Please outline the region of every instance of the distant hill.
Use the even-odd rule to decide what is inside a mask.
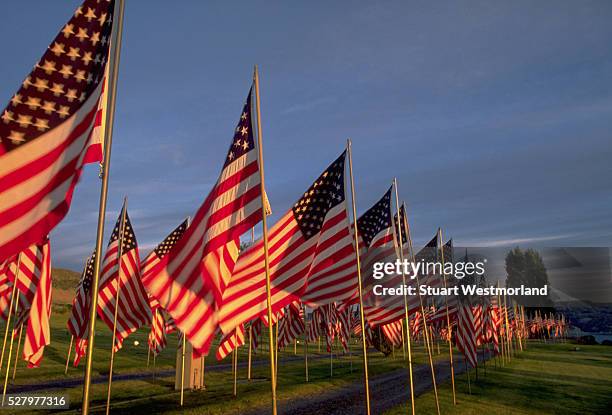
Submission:
[[[52,295],[53,305],[58,306],[66,306],[71,304],[74,297],[75,291],[79,281],[80,277],[79,273],[71,270],[59,268],[52,268]]]

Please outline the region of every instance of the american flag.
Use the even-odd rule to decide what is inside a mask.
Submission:
[[[479,346],[484,343],[484,324],[483,305],[477,304],[472,306],[472,314],[474,318],[474,326],[476,338],[476,345]]]
[[[51,299],[52,289],[50,243],[48,239],[42,243],[37,245],[38,253],[36,258],[41,261],[34,266],[38,270],[31,275],[31,284],[35,287],[35,291],[27,317],[27,326],[22,356],[30,368],[39,366],[42,359],[45,346],[51,343],[50,325],[49,321],[52,303]]]
[[[303,296],[310,276],[322,276],[327,271],[331,271],[349,255],[355,255],[343,250],[336,252],[331,247],[346,246],[352,240],[348,227],[348,217],[345,199],[345,151],[317,179],[303,195],[269,231],[268,238],[272,307],[274,313]],[[228,286],[224,293],[222,306],[219,313],[219,320],[223,332],[228,333],[238,325],[266,313],[267,309],[267,298],[264,262],[264,247],[263,240],[259,240],[240,255]]]
[[[151,330],[148,337],[148,344],[151,351],[157,356],[165,348],[167,343],[166,336],[166,324],[161,308],[157,307],[153,312],[153,319],[151,323]]]
[[[79,282],[77,286],[76,293],[72,303],[71,314],[67,324],[69,332],[73,335],[76,340],[75,345],[75,355],[74,366],[77,367],[80,360],[86,351],[89,328],[89,314],[91,306],[91,292],[96,254],[95,250],[88,258],[85,265]]]
[[[336,307],[337,321],[337,326],[338,336],[343,347],[344,352],[347,352],[349,348],[350,335],[351,331],[351,312],[350,308],[340,309]]]
[[[250,322],[250,338],[252,349],[255,353],[257,349],[259,341],[259,337],[261,333],[262,329],[262,320],[258,318]]]
[[[313,342],[317,340],[323,330],[321,329],[322,321],[321,310],[316,308],[311,315],[311,319],[308,325],[307,335],[307,339],[309,342]]]
[[[465,299],[466,301],[460,303],[458,310],[457,319],[456,342],[458,350],[464,355],[468,363],[473,367],[477,367],[477,352],[476,348],[477,344],[476,319],[474,315],[474,309],[470,304],[469,299]]]
[[[5,320],[7,318],[15,280],[17,275],[17,303],[13,303],[13,313],[17,313],[16,326],[18,326],[26,320],[36,292],[39,279],[42,272],[48,248],[44,248],[48,241],[32,245],[20,253],[14,256],[5,262],[0,280],[2,280],[2,286],[0,290],[3,299],[2,304],[2,313],[1,317]]]
[[[420,311],[416,311],[413,316],[410,326],[412,336],[415,338],[417,337],[421,330],[422,318],[422,314]]]
[[[334,303],[330,303],[319,308],[321,312],[321,323],[323,329],[322,331],[325,336],[327,345],[327,351],[331,353],[333,342],[337,333],[337,315],[336,306]]]
[[[154,248],[140,264],[141,272],[141,279],[145,279],[150,274],[154,268],[176,243],[181,238],[188,226],[188,220],[186,219],[178,226],[160,243]],[[151,323],[151,329],[148,339],[149,345],[156,355],[160,353],[166,345],[167,324],[161,308],[158,301],[153,296],[149,295],[148,298],[153,319]]]
[[[304,333],[305,327],[302,311],[300,304],[297,301],[292,303],[288,306],[284,317],[279,321],[278,332],[278,347],[283,348],[288,346],[299,336]]]
[[[28,367],[37,367],[42,359],[44,347],[50,343],[50,331],[49,320],[51,309],[51,265],[50,242],[47,238],[42,242],[32,245],[6,262],[0,271],[2,275],[0,275],[2,299],[2,317],[6,319],[14,285],[17,279],[17,300],[13,307],[13,311],[16,315],[14,329],[27,323],[23,354],[24,360],[28,363]]]
[[[140,265],[142,280],[146,279],[149,274],[151,274],[155,267],[161,260],[174,246],[183,235],[188,226],[188,220],[186,219],[178,226],[161,242],[142,260]]]
[[[240,325],[232,332],[225,335],[221,340],[220,344],[216,353],[217,360],[222,360],[235,350],[236,348],[241,346],[245,344],[245,330],[244,325]]]
[[[115,1],[85,0],[50,45],[22,84],[0,116],[0,262],[44,238],[63,218],[69,210],[73,192],[84,165],[102,159],[102,128],[105,104],[105,83]]]
[[[357,221],[358,232],[361,237],[367,250],[363,260],[363,277],[365,289],[364,298],[364,311],[369,323],[373,327],[384,324],[388,324],[405,317],[405,309],[403,296],[375,296],[373,290],[373,284],[379,284],[389,288],[403,286],[402,274],[387,275],[380,280],[375,280],[373,276],[374,264],[378,262],[395,262],[398,258],[397,246],[391,211],[391,202],[392,186],[382,198],[363,214]]]
[[[394,322],[382,325],[381,329],[386,338],[389,340],[394,347],[398,347],[402,345],[403,341],[403,320],[399,319]]]
[[[186,334],[196,354],[207,354],[217,326],[215,298],[219,301],[238,254],[239,236],[255,226],[262,219],[262,209],[258,154],[254,141],[251,104],[252,99],[249,91],[218,181],[195,215],[192,223],[180,240],[143,280],[149,292],[174,319],[180,330]]]
[[[149,323],[152,317],[147,294],[141,281],[140,274],[140,261],[136,238],[127,211],[122,211],[114,228],[103,260],[100,281],[97,312],[100,318],[113,330],[117,291],[119,286],[118,307],[115,346],[115,350],[119,350],[122,346],[123,340],[139,328]],[[122,225],[122,216],[125,215],[125,221]],[[118,257],[121,250],[121,258]]]

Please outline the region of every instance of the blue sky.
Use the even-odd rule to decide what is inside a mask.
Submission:
[[[554,1],[372,2],[275,2],[127,1],[107,221],[107,235],[118,214],[123,195],[129,196],[129,210],[143,254],[185,217],[195,211],[217,177],[251,80],[253,63],[260,65],[267,190],[277,219],[329,162],[343,150],[347,136],[353,139],[358,208],[362,212],[385,191],[394,175],[399,179],[401,197],[408,202],[415,242],[422,243],[440,226],[460,245],[612,246],[612,3],[607,1]],[[0,85],[0,100],[6,102],[80,1],[25,0],[4,5],[0,20],[0,36],[3,40]],[[96,166],[89,166],[77,188],[70,214],[52,235],[56,265],[78,269],[94,245],[99,189]]]

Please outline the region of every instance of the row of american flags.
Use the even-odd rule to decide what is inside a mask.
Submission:
[[[336,337],[347,351],[352,332],[372,342],[372,331],[378,328],[394,346],[405,343],[408,329],[415,335],[429,324],[449,340],[454,334],[458,346],[471,364],[477,365],[473,352],[481,341],[496,341],[504,324],[494,303],[473,306],[468,299],[441,302],[439,298],[411,297],[406,305],[402,296],[378,297],[372,294],[374,262],[393,262],[402,255],[415,261],[438,259],[452,261],[452,241],[444,242],[439,233],[417,253],[413,252],[405,204],[393,207],[393,186],[352,225],[347,193],[349,148],[340,153],[269,229],[263,229],[266,236],[241,249],[242,236],[259,225],[270,212],[263,181],[262,144],[258,93],[256,84],[249,89],[226,153],[222,156],[219,177],[192,217],[183,221],[143,259],[140,254],[136,234],[125,203],[104,252],[96,246],[85,262],[66,327],[75,339],[75,366],[85,354],[93,335],[91,316],[92,310],[114,332],[114,351],[119,351],[128,336],[143,327],[150,326],[149,347],[156,355],[165,347],[167,334],[178,330],[198,355],[208,354],[215,336],[222,336],[216,355],[220,360],[247,341],[254,345],[263,325],[278,325],[278,347],[285,347],[302,334],[312,341],[323,336],[329,349]],[[69,212],[73,193],[85,164],[101,163],[104,171],[110,165],[107,114],[111,110],[111,51],[116,40],[118,4],[113,0],[85,0],[57,35],[1,113],[0,130],[0,312],[8,324],[13,315],[13,331],[26,326],[23,357],[31,367],[40,365],[45,347],[50,344],[51,282],[51,252],[49,234]],[[454,283],[443,275],[419,275],[420,283],[436,287]],[[405,274],[387,277],[382,284],[390,288],[402,285]],[[409,328],[403,325],[405,312],[413,318]],[[365,319],[365,328],[355,314],[357,306]],[[309,325],[305,319],[306,309],[314,310]],[[360,276],[363,282],[363,293],[357,288]]]

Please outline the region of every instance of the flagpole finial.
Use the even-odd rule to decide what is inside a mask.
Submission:
[[[352,143],[351,138],[347,138],[347,149],[350,149],[352,145]]]

